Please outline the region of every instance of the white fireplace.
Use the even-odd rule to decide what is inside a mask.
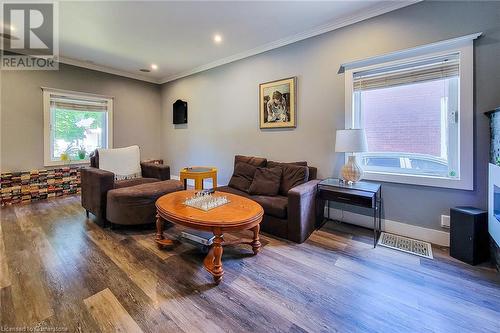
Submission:
[[[489,174],[488,197],[488,228],[490,236],[494,239],[497,245],[500,245],[500,167],[496,165],[489,163]]]

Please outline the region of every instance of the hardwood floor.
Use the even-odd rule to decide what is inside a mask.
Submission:
[[[223,282],[218,286],[214,285],[210,274],[202,268],[203,253],[193,245],[181,243],[171,251],[159,251],[154,244],[154,229],[102,229],[86,218],[77,196],[0,209],[0,328],[24,327],[57,328],[73,332],[402,332],[500,332],[500,275],[489,264],[473,267],[450,258],[446,249],[433,248],[435,260],[429,260],[379,247],[373,250],[371,231],[330,222],[303,244],[295,244],[265,235],[261,239],[263,247],[259,255],[253,257],[251,247],[226,247],[223,258],[225,273]],[[173,239],[180,229],[171,228],[165,233]],[[225,235],[228,240],[237,235]]]

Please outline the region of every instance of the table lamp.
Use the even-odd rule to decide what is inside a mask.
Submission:
[[[341,178],[351,184],[360,180],[363,175],[363,169],[357,164],[355,152],[367,152],[367,144],[366,135],[364,129],[346,129],[344,130],[337,130],[336,135],[335,152],[354,153],[348,157],[348,162],[341,168]]]

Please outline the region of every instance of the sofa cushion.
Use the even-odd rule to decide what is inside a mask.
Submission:
[[[296,162],[280,162],[284,164],[289,164],[301,166],[308,166],[308,165],[307,161],[300,161]]]
[[[152,178],[133,178],[131,179],[115,180],[114,185],[115,189],[127,187],[139,185],[149,183],[158,182],[159,180],[160,179]]]
[[[256,171],[256,167],[248,163],[238,162],[235,166],[233,174],[228,185],[231,187],[247,192],[253,180]]]
[[[308,181],[317,179],[317,169],[316,167],[308,166],[309,176]]]
[[[279,195],[277,196],[267,196],[256,195],[249,197],[258,203],[263,207],[265,214],[273,216],[278,218],[287,219],[288,197]]]
[[[228,186],[221,186],[216,188],[216,191],[224,192],[242,196],[247,198],[251,198],[251,194],[250,196],[247,192],[239,190],[235,188]]]
[[[233,194],[242,196],[253,200],[260,204],[263,207],[265,214],[271,216],[282,219],[287,219],[288,202],[288,198],[285,196],[270,196],[250,195],[247,193],[228,186],[217,187],[217,191],[225,192]]]
[[[282,172],[281,181],[279,194],[286,196],[289,190],[294,187],[304,183],[308,181],[309,177],[309,170],[307,166],[301,166],[293,164],[270,161],[269,160],[267,164],[269,168],[276,167],[282,167]]]
[[[285,164],[290,164],[302,166],[307,166],[309,175],[308,177],[308,181],[313,180],[317,178],[317,169],[316,167],[308,166],[308,164],[306,161],[302,161],[300,162],[293,162],[287,163]]]
[[[248,192],[252,195],[259,195],[274,196],[278,194],[280,187],[281,178],[282,170],[280,167],[276,167],[272,168],[257,168],[255,172],[253,180],[249,188]]]
[[[316,167],[308,166],[308,162],[306,161],[299,161],[297,162],[281,162],[279,163],[285,164],[289,164],[303,166],[307,166],[308,168],[309,174],[308,181],[313,180],[317,178],[317,169]],[[279,162],[275,162],[269,161],[272,163],[277,163]]]
[[[183,190],[183,184],[177,180],[167,180],[165,181],[158,181],[151,183],[145,183],[138,185],[119,188],[108,191],[107,196],[107,203],[106,216],[109,221],[116,224],[130,225],[152,223],[155,221],[156,209],[155,204],[157,199],[163,195],[173,192]]]
[[[246,163],[252,165],[256,167],[265,167],[267,163],[267,159],[258,157],[245,156],[241,155],[236,155],[235,158],[234,163],[235,167],[237,163],[241,162]]]

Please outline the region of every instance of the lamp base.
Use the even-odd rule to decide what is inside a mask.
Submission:
[[[350,184],[358,181],[362,178],[363,174],[363,171],[361,167],[357,164],[356,157],[355,155],[348,157],[348,162],[342,167],[341,172],[341,178],[346,181]]]

